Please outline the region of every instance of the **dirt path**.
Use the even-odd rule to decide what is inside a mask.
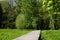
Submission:
[[[12,40],[38,40],[40,32],[40,30],[36,30],[34,31],[33,31],[29,33],[22,36]]]

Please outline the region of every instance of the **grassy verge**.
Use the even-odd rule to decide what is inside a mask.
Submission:
[[[60,40],[60,30],[44,30],[46,31],[42,31],[42,35],[41,36],[42,40]]]
[[[12,29],[0,29],[0,40],[11,40],[15,38],[25,34],[33,30],[24,30]]]

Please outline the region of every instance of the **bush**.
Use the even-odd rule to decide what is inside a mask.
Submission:
[[[26,18],[24,14],[20,14],[17,16],[16,23],[16,27],[19,28],[24,28],[26,25]]]
[[[36,29],[37,24],[36,23],[37,19],[35,18],[31,18],[30,16],[30,18],[26,16],[28,15],[25,14],[19,14],[16,19],[16,28],[21,29]]]
[[[34,29],[37,29],[37,20],[38,22],[37,16],[35,19],[34,17],[32,18],[33,22],[32,20],[32,25]]]
[[[20,14],[17,16],[16,23],[16,27],[19,29],[24,29],[29,27],[31,23],[30,22],[27,18],[26,14]]]

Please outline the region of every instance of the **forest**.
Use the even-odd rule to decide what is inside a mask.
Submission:
[[[54,30],[60,29],[60,0],[13,0],[9,1],[5,0],[7,1],[0,1],[0,29],[35,29],[40,30],[38,29],[43,30],[51,30],[49,29]]]

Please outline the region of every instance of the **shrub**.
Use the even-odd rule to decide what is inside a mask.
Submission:
[[[24,14],[19,14],[16,19],[16,27],[19,28],[24,28],[26,25],[26,18]]]
[[[35,18],[31,18],[30,16],[30,18],[26,16],[28,15],[25,14],[19,14],[16,19],[16,28],[21,29],[36,29],[37,24],[36,23],[37,19]]]

